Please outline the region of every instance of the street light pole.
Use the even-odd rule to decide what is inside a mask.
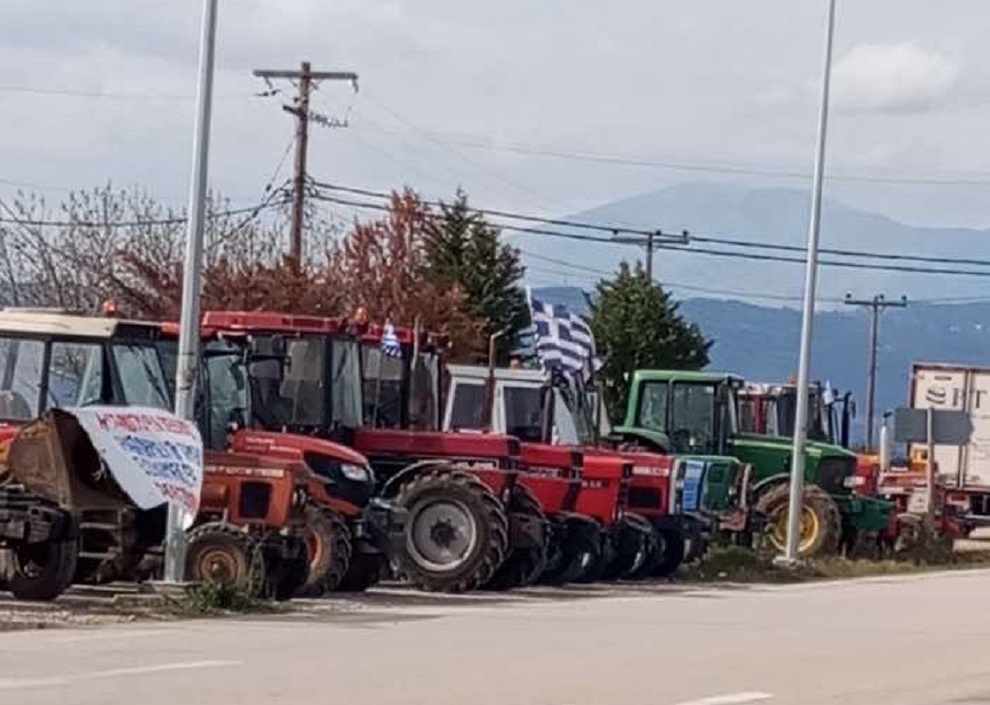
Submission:
[[[201,282],[206,199],[208,183],[208,156],[212,103],[217,5],[217,0],[204,0],[195,128],[194,133],[193,160],[185,262],[183,276],[182,304],[176,380],[175,414],[194,421],[196,385],[198,366],[199,329]],[[182,523],[183,511],[176,503],[169,503],[167,517],[164,576],[165,583],[176,583],[184,580],[185,540]]]
[[[787,540],[786,551],[782,561],[793,564],[797,562],[802,514],[809,397],[810,361],[816,291],[823,183],[828,121],[831,69],[836,0],[828,0],[825,50],[817,140],[814,168],[811,214],[808,234],[805,279],[797,388],[797,403],[792,455]]]

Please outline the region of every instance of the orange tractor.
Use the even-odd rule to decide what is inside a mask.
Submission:
[[[48,310],[0,310],[0,541],[8,553],[7,588],[23,599],[53,599],[72,583],[144,578],[160,570],[165,529],[165,507],[140,509],[115,478],[114,469],[98,451],[71,411],[78,407],[146,407],[166,409],[171,405],[158,350],[159,326]],[[292,595],[308,576],[303,530],[309,500],[306,467],[300,462],[263,459],[253,455],[206,452],[199,512],[188,531],[187,578],[237,584],[251,594],[284,598]]]

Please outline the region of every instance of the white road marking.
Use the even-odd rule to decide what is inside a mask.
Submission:
[[[167,663],[148,666],[116,669],[109,670],[41,678],[10,679],[0,679],[0,690],[9,690],[67,685],[76,682],[152,674],[173,671],[228,667],[239,665],[243,662],[230,660],[204,661]]]
[[[738,705],[771,699],[775,696],[771,694],[759,692],[743,692],[739,693],[707,697],[678,703],[675,705]]]

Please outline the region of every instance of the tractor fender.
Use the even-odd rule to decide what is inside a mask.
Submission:
[[[786,473],[779,473],[763,479],[752,486],[749,490],[749,495],[754,499],[765,492],[774,487],[781,484],[787,484],[790,480],[790,475]]]
[[[380,493],[380,496],[387,499],[392,499],[397,495],[400,487],[413,478],[425,472],[435,469],[441,469],[452,471],[457,469],[455,465],[441,460],[431,459],[416,462],[404,468],[386,481]]]

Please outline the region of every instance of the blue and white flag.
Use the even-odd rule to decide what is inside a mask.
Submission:
[[[387,322],[383,328],[381,339],[381,346],[383,355],[390,357],[394,357],[401,358],[402,354],[402,350],[400,341],[391,322]]]
[[[595,339],[588,323],[583,317],[571,312],[565,305],[547,303],[533,297],[531,291],[529,295],[532,321],[535,331],[535,352],[544,370],[557,369],[579,375],[587,382],[603,365],[597,354]]]

